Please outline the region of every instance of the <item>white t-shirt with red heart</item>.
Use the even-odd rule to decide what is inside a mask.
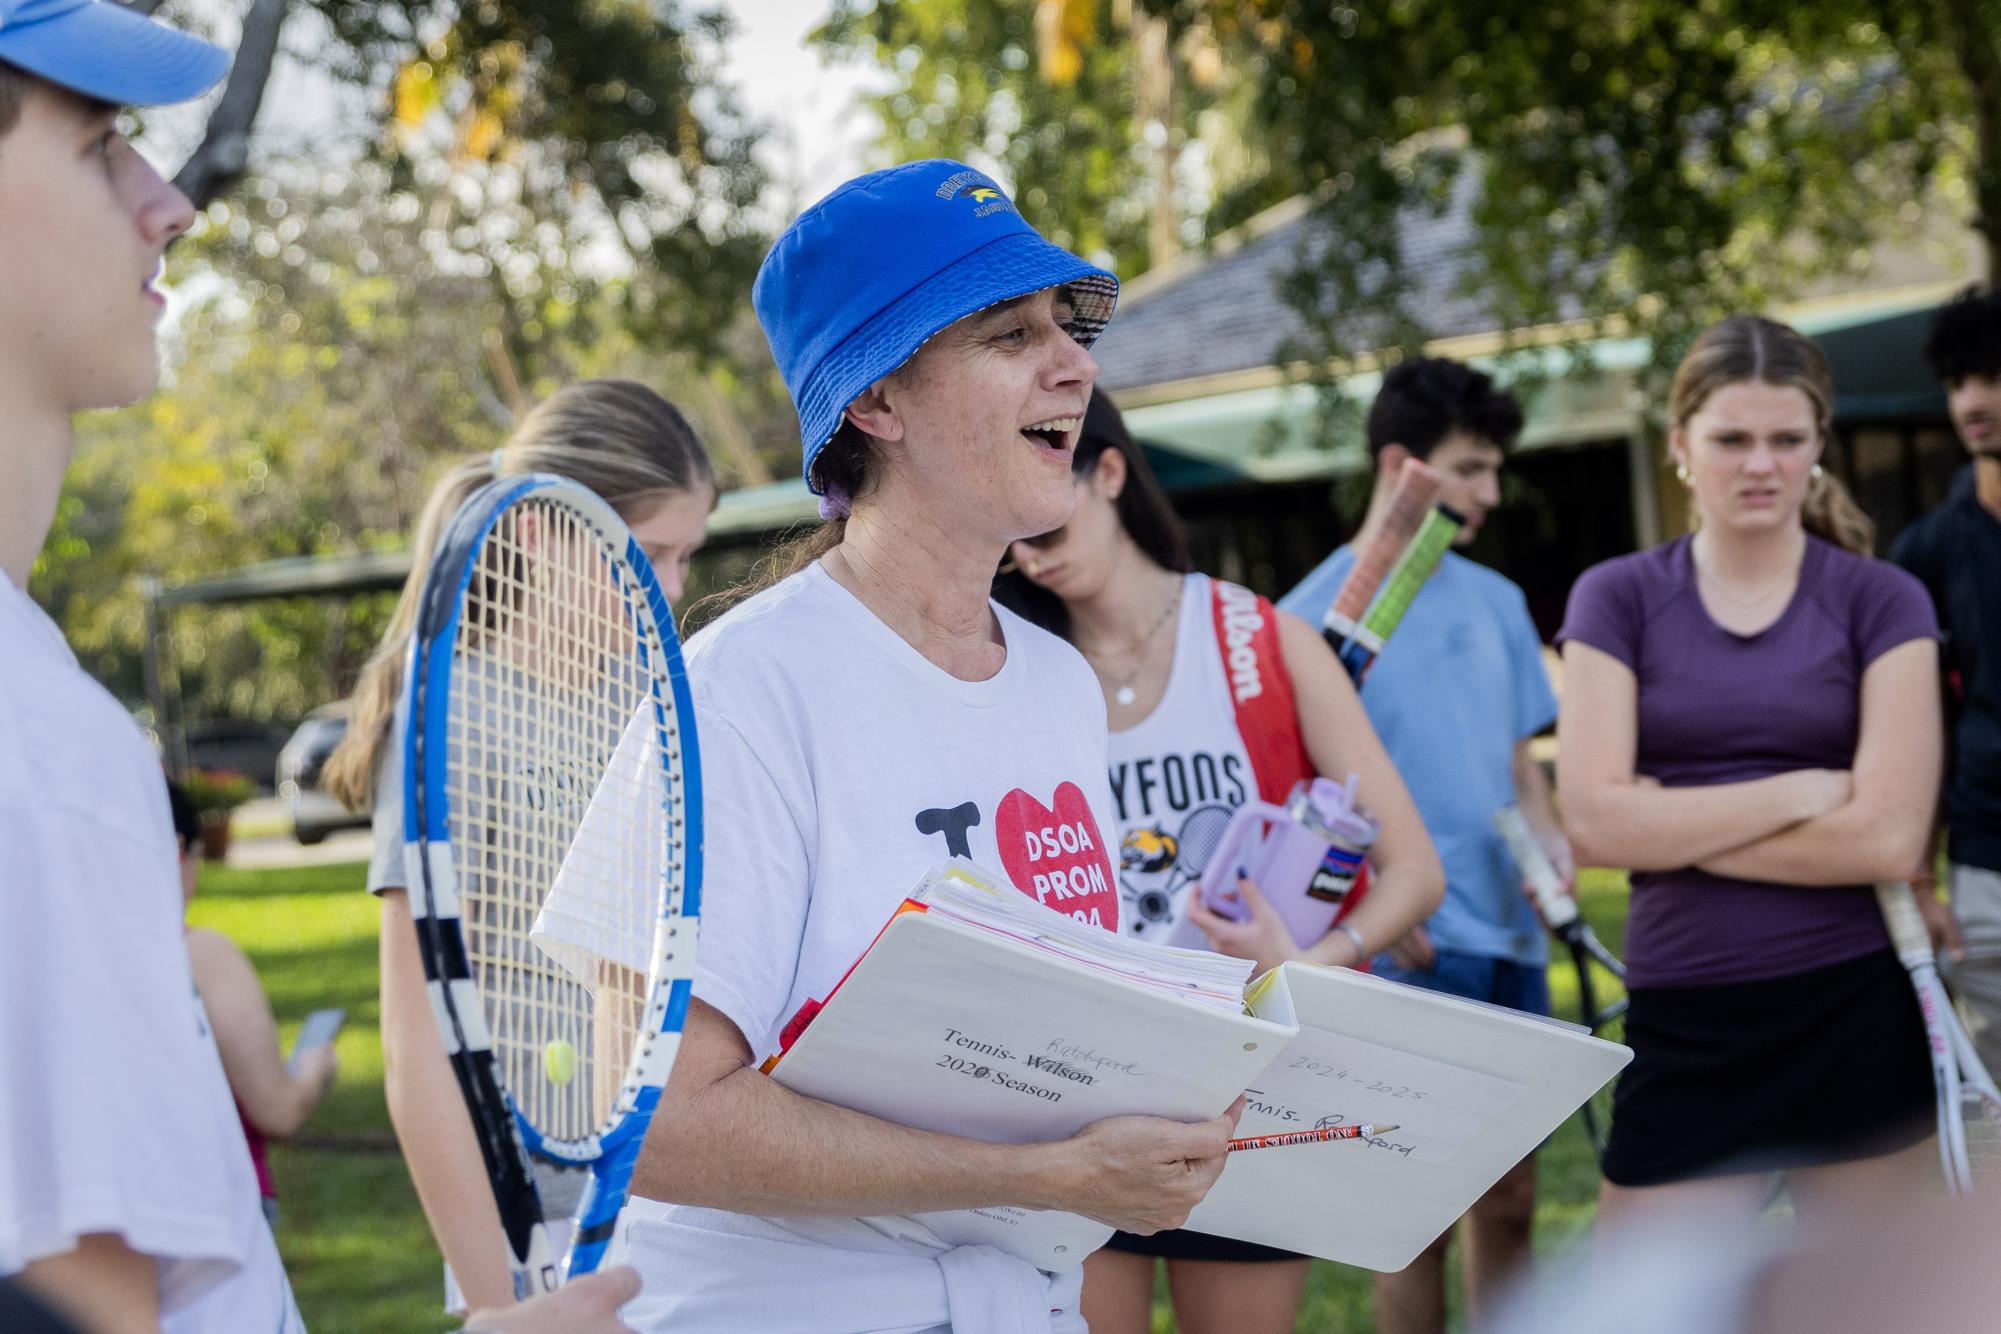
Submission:
[[[816,564],[743,603],[693,639],[687,657],[700,743],[704,863],[696,995],[732,1019],[757,1058],[776,1051],[782,1026],[809,1000],[825,999],[925,872],[955,854],[989,866],[1050,906],[1116,931],[1119,900],[1107,835],[1117,836],[1107,777],[1105,704],[1092,671],[1068,643],[995,606],[1007,649],[1004,667],[989,681],[963,682],[929,662]],[[645,1327],[775,1328],[789,1313],[759,1304],[801,1294],[808,1328],[920,1328],[953,1320],[939,1261],[943,1247],[913,1220],[758,1219],[634,1200],[628,1211],[629,1257],[643,1269]],[[1054,1278],[1046,1303],[1075,1320],[1075,1274]],[[884,1274],[885,1251],[922,1259],[908,1282]],[[859,1279],[853,1309],[828,1310],[842,1274]]]
[[[1106,832],[1116,833],[1105,762],[1107,734],[1102,696],[1087,664],[1070,645],[996,606],[1008,650],[1002,670],[986,682],[961,681],[930,662],[817,565],[740,605],[692,641],[687,659],[700,742],[704,863],[696,995],[732,1018],[758,1056],[776,1051],[781,1026],[808,1000],[825,998],[924,874],[953,854],[987,865],[1050,906],[1116,931],[1119,899]]]

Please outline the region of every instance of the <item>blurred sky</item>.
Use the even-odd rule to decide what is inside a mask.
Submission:
[[[770,164],[777,179],[798,192],[800,205],[814,201],[859,170],[876,125],[872,115],[858,105],[860,96],[885,76],[850,64],[823,68],[816,52],[806,46],[806,34],[820,23],[831,6],[828,0],[724,0],[722,6],[737,22],[725,78],[741,90],[747,109],[773,127]]]
[[[731,15],[736,27],[722,74],[738,90],[746,110],[769,128],[764,151],[779,197],[773,201],[778,212],[789,215],[859,171],[876,121],[858,102],[871,85],[887,81],[881,72],[851,64],[825,68],[805,39],[831,9],[832,0],[708,0]],[[339,85],[312,67],[310,59],[281,59],[267,88],[257,127],[260,155],[280,157],[328,152],[328,126],[367,120],[374,94]],[[195,145],[216,95],[194,105],[148,111],[142,148],[170,171]],[[217,40],[234,47],[243,0],[191,0],[181,12],[204,24]],[[283,41],[287,51],[306,58],[325,37],[325,27],[300,6],[287,23]]]
[[[877,121],[860,102],[871,86],[887,84],[883,72],[850,64],[825,67],[805,39],[830,10],[833,0],[713,0],[736,22],[721,80],[736,89],[744,111],[767,127],[761,146],[773,185],[765,200],[773,232],[797,213],[862,168]],[[328,37],[322,19],[297,6],[283,33],[283,55],[275,67],[257,119],[255,152],[260,159],[316,159],[330,166],[364,148],[360,142],[345,142],[328,127],[368,122],[379,94],[340,83],[313,66],[314,49]],[[170,175],[195,147],[221,89],[196,103],[143,111],[139,148]],[[234,47],[243,0],[190,0],[180,13],[202,25],[215,40]],[[175,327],[190,302],[206,295],[210,287],[197,280],[169,294],[166,329]]]

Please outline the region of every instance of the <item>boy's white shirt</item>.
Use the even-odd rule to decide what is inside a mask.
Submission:
[[[81,669],[53,622],[7,576],[0,572],[0,859],[0,1136],[0,1275],[74,1248],[82,1236],[110,1233],[157,1261],[164,1334],[292,1333],[304,1330],[260,1204],[256,1178],[219,1057],[193,985],[184,941],[176,850],[158,758],[122,707]]]

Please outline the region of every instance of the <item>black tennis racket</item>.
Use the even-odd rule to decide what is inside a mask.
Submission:
[[[1530,890],[1547,926],[1569,952],[1578,995],[1578,1015],[1595,1036],[1623,1044],[1623,1018],[1628,1007],[1624,964],[1604,945],[1581,915],[1575,898],[1562,892],[1562,880],[1517,806],[1510,805],[1496,812],[1493,821]],[[1580,1109],[1587,1134],[1602,1157],[1611,1124],[1611,1104],[1616,1081],[1600,1088]]]

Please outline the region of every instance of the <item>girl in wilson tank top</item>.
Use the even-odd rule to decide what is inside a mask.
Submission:
[[[1013,544],[995,593],[999,600],[1071,641],[1094,667],[1108,709],[1110,785],[1117,824],[1121,931],[1163,942],[1192,925],[1212,949],[1256,960],[1262,971],[1289,959],[1355,967],[1434,911],[1443,893],[1443,873],[1409,796],[1367,720],[1355,691],[1316,631],[1248,590],[1190,571],[1184,538],[1159,485],[1108,397],[1100,390],[1091,402],[1072,464],[1079,502],[1074,519],[1054,532]],[[1315,776],[1359,776],[1359,799],[1382,824],[1365,894],[1359,884],[1322,940],[1296,943],[1255,882],[1240,878],[1237,888],[1252,915],[1239,924],[1201,906],[1194,883],[1235,810],[1249,799],[1284,804],[1295,783]],[[1094,1334],[1149,1330],[1157,1259],[1167,1261],[1179,1327],[1185,1331],[1291,1331],[1309,1263],[1290,1253],[1179,1229],[1144,1237],[1123,1233],[1086,1262],[1083,1311]]]

